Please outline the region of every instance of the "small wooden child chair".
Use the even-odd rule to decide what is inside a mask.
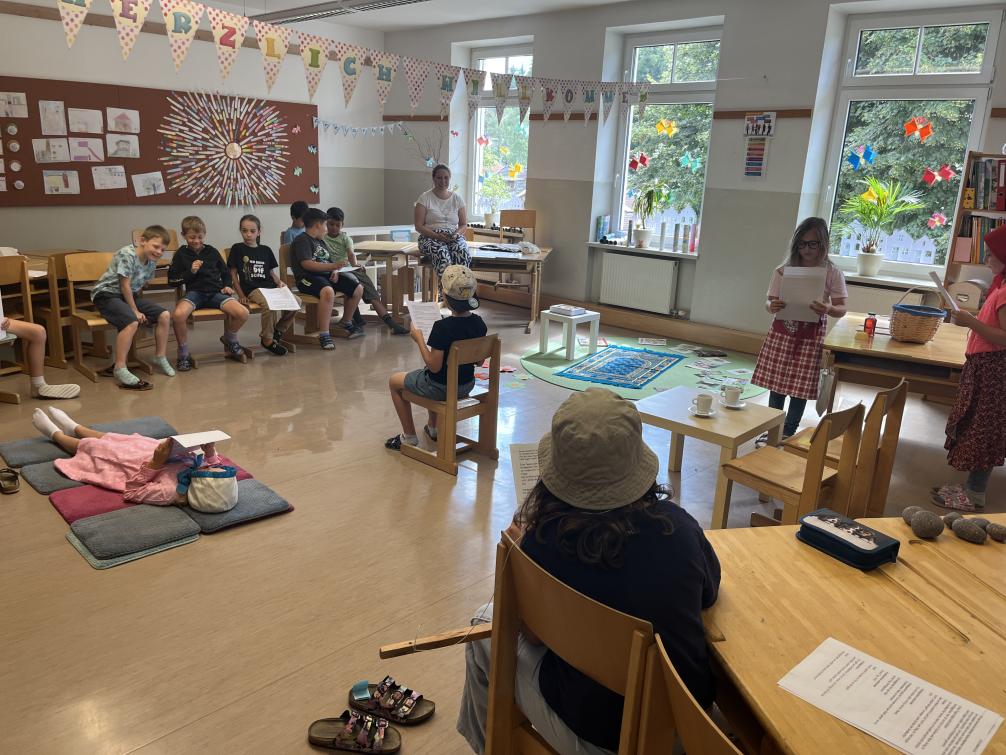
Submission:
[[[3,290],[2,316],[14,320],[33,321],[31,295],[27,270],[27,259],[19,255],[14,256],[0,256],[0,286]],[[14,363],[6,366],[0,365],[0,375],[28,372],[27,353],[22,345],[20,358]],[[20,396],[16,392],[0,391],[0,402],[16,404],[20,403]],[[0,342],[4,345],[16,346],[16,339],[9,334]]]
[[[300,292],[296,286],[292,270],[289,266],[290,245],[284,244],[279,247],[279,253],[278,257],[280,277],[304,304],[304,312],[297,315],[284,335],[282,340],[287,343],[294,344],[318,345],[318,338],[319,332],[314,330],[317,319],[317,311],[320,301],[317,297]],[[334,337],[346,337],[346,332],[344,328],[335,328],[334,330],[330,327],[329,332]],[[299,319],[304,323],[303,328],[304,332],[300,334],[296,333],[296,324]],[[341,293],[335,292],[336,299],[344,298]],[[336,317],[336,310],[333,309],[332,317]]]
[[[447,401],[436,401],[405,391],[404,396],[407,401],[434,413],[437,417],[437,448],[435,453],[403,443],[400,450],[403,454],[453,475],[457,474],[457,455],[473,449],[496,460],[499,454],[496,444],[501,348],[499,337],[495,334],[457,342],[452,345],[447,358]],[[490,359],[488,390],[475,389],[468,398],[458,400],[458,366],[465,364],[481,365],[486,358]],[[478,439],[474,440],[457,434],[457,423],[473,417],[479,417]]]

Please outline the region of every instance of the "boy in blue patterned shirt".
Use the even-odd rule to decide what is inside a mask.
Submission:
[[[108,268],[98,281],[91,294],[91,299],[102,316],[117,329],[113,373],[122,388],[133,390],[149,390],[152,386],[129,371],[126,364],[128,353],[140,324],[155,328],[155,351],[154,364],[167,376],[174,376],[175,372],[166,358],[166,351],[170,316],[167,310],[153,302],[138,296],[141,290],[155,273],[157,260],[163,255],[164,247],[169,241],[169,234],[162,226],[154,225],[143,230],[139,246],[128,245],[116,252]]]

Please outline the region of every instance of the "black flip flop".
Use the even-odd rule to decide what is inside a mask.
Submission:
[[[19,473],[15,470],[11,468],[0,469],[0,494],[12,494],[18,492],[20,488]]]
[[[134,391],[148,391],[154,388],[153,384],[143,380],[140,380],[136,385],[128,385],[121,383],[117,384],[120,389]]]

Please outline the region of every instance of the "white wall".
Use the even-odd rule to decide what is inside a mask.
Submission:
[[[267,93],[259,50],[242,48],[226,82],[220,80],[215,49],[210,42],[194,41],[180,72],[176,74],[165,35],[141,34],[128,60],[124,63],[114,29],[83,26],[73,47],[68,50],[60,23],[0,14],[0,71],[5,75],[172,89],[207,90],[293,102],[309,101],[300,57],[286,57],[271,94]],[[236,222],[243,210],[216,206],[169,206],[61,207],[56,221],[48,207],[0,209],[0,245],[26,249],[78,248],[113,249],[129,241],[130,229],[156,223],[177,228],[181,217],[195,212],[207,220],[210,242],[221,247],[239,239]],[[355,138],[318,134],[321,174],[320,195],[303,198],[324,207],[342,205],[354,225],[383,222],[384,147],[381,137]],[[328,66],[314,101],[319,105],[319,117],[340,122],[367,125],[380,123],[376,95],[369,70],[359,84],[348,113],[344,105],[340,74],[334,64]],[[384,33],[317,22],[299,27],[335,39],[353,41],[375,49],[383,49]],[[288,204],[261,206],[255,210],[264,223],[264,239],[270,244],[289,223]],[[162,21],[156,2],[148,17],[152,21]],[[108,12],[96,2],[91,13]],[[200,28],[209,28],[205,17]]]

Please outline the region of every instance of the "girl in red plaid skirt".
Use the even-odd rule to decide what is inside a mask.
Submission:
[[[1006,225],[988,232],[984,238],[989,253],[986,262],[994,276],[990,290],[977,317],[963,311],[954,316],[955,323],[971,329],[966,346],[966,360],[961,376],[957,398],[948,418],[945,447],[951,467],[969,473],[965,485],[949,484],[933,490],[933,501],[947,508],[969,511],[982,510],[985,505],[987,484],[994,467],[1003,465],[1006,460],[1006,286],[1003,281],[1006,270]]]
[[[767,295],[766,310],[776,317],[764,341],[751,383],[770,390],[769,406],[783,410],[787,395],[790,399],[783,430],[783,438],[793,435],[797,430],[808,400],[817,399],[822,350],[828,316],[839,318],[846,313],[847,290],[842,272],[828,261],[829,233],[825,220],[811,216],[800,223],[793,234],[786,264],[775,269]],[[822,301],[814,301],[810,307],[821,317],[816,323],[784,319],[786,303],[780,297],[782,280],[786,266],[799,267],[825,267],[827,271]]]

